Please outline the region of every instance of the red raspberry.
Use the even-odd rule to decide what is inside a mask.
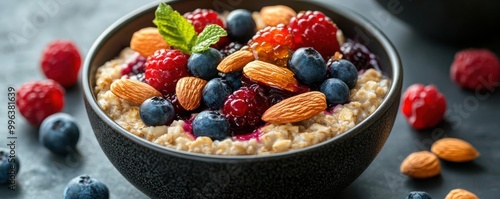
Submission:
[[[478,90],[490,89],[495,87],[498,83],[500,72],[500,62],[498,57],[494,53],[487,49],[467,49],[457,52],[456,54],[450,70],[451,79],[461,87],[465,89]]]
[[[336,25],[329,17],[325,16],[322,12],[318,11],[304,11],[306,12],[301,12],[291,19],[289,26],[293,35],[294,42],[293,51],[301,47],[311,47],[318,51],[323,57],[326,61],[331,56],[337,51],[340,51],[340,45],[337,39],[337,31],[338,29]]]
[[[177,81],[181,78],[189,75],[187,65],[188,55],[178,50],[170,49],[158,49],[153,55],[149,56],[146,62],[145,67],[145,79],[147,83],[158,90],[165,95],[170,93],[174,93]]]
[[[81,56],[76,46],[72,41],[60,39],[61,40],[55,40],[49,43],[43,51],[41,61],[41,67],[43,72],[47,78],[54,80],[63,86],[67,88],[73,86],[78,80],[78,76],[81,65]]]
[[[198,34],[202,32],[206,25],[215,24],[220,26],[225,29],[226,29],[222,19],[220,18],[218,13],[216,11],[209,9],[200,9],[200,8],[190,12],[188,12],[183,15],[190,23],[194,26],[195,30]],[[217,49],[220,49],[229,44],[230,40],[226,35],[225,37],[221,37],[219,41],[215,44],[211,46]]]
[[[407,89],[403,95],[402,111],[408,122],[416,129],[423,129],[433,127],[443,120],[446,109],[446,100],[444,96],[438,90],[434,85],[430,85],[426,86],[421,84],[414,84],[407,88]]]
[[[21,114],[27,121],[33,125],[38,127],[42,122],[45,118],[55,113],[62,111],[64,104],[64,99],[65,91],[63,87],[58,83],[52,80],[48,79],[47,80],[26,82],[18,88],[16,93],[17,97],[16,104]]]
[[[248,43],[249,48],[250,47],[257,59],[263,61],[275,64],[276,65],[286,67],[288,59],[290,56],[292,51],[291,49],[293,41],[292,36],[288,28],[284,24],[280,24],[276,26],[269,26],[263,29],[258,31]]]
[[[226,98],[222,110],[223,115],[227,118],[235,134],[243,134],[252,132],[262,121],[260,119],[262,115],[269,107],[267,97],[266,99],[264,88],[258,85],[253,85],[249,87],[242,87]]]

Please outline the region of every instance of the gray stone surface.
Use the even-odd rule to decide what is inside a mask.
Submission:
[[[481,198],[496,198],[500,193],[500,136],[498,119],[500,115],[500,92],[496,91],[479,94],[460,90],[449,78],[449,67],[455,52],[463,48],[476,46],[447,45],[421,37],[412,32],[410,28],[391,16],[373,1],[359,0],[336,0],[340,3],[362,14],[383,30],[392,41],[400,53],[404,67],[404,88],[414,83],[435,84],[446,96],[448,100],[447,122],[431,130],[418,132],[409,127],[402,115],[398,115],[393,131],[382,151],[369,168],[350,186],[334,198],[404,198],[411,190],[421,190],[429,192],[434,198],[444,198],[448,191],[455,188],[463,188],[474,192]],[[59,37],[74,40],[84,55],[101,32],[120,17],[151,0],[124,1],[72,0],[10,1],[0,1],[0,63],[1,67],[0,78],[0,107],[0,147],[7,147],[7,87],[16,88],[26,81],[44,79],[39,67],[40,53],[47,43]],[[65,158],[54,156],[39,144],[37,129],[32,127],[17,112],[16,123],[16,152],[21,162],[21,168],[17,178],[16,191],[9,191],[5,185],[0,185],[0,198],[61,198],[66,183],[75,176],[85,173],[99,179],[108,185],[112,198],[148,198],[125,180],[107,159],[96,141],[84,110],[81,93],[78,86],[67,90],[65,111],[77,117],[81,130],[81,136],[78,145],[79,155]],[[456,137],[468,140],[480,151],[481,156],[473,162],[460,164],[442,163],[443,170],[440,176],[425,180],[412,180],[399,173],[399,166],[403,158],[410,153],[419,150],[429,150],[431,142],[443,136]],[[488,42],[476,47],[489,47],[498,53],[500,45],[496,42]],[[332,5],[334,1],[323,1]]]

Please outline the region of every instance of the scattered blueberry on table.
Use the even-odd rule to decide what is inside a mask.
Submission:
[[[39,130],[39,137],[40,143],[52,152],[61,155],[65,155],[73,151],[75,151],[77,142],[79,141],[80,132],[79,128],[74,117],[66,113],[59,113],[53,114],[46,118],[42,123]]]
[[[109,190],[105,184],[98,180],[88,175],[81,175],[76,177],[69,181],[65,188],[63,195],[63,199],[109,199]]]
[[[8,183],[11,179],[15,179],[15,177],[17,174],[19,170],[20,165],[19,158],[15,157],[16,158],[9,157],[10,151],[6,148],[0,148],[0,184],[4,184]]]

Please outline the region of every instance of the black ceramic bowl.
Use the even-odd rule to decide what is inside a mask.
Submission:
[[[447,43],[458,44],[456,45],[465,44],[488,42],[492,39],[496,39],[497,35],[496,31],[500,26],[500,1],[488,0],[420,0],[416,1],[406,0],[376,0],[379,4],[391,14],[406,23],[417,32],[430,38]]]
[[[391,131],[399,105],[402,79],[401,63],[398,54],[387,38],[371,24],[358,15],[343,7],[327,7],[323,5],[306,1],[275,0],[259,1],[224,1],[184,0],[182,1],[167,1],[173,8],[181,13],[191,11],[197,8],[210,8],[220,11],[224,9],[245,8],[251,10],[257,10],[266,5],[285,4],[297,10],[319,10],[331,17],[349,38],[356,38],[363,42],[379,57],[382,72],[392,80],[390,90],[383,103],[371,116],[349,131],[328,141],[306,148],[277,154],[258,156],[224,156],[208,155],[179,151],[154,144],[127,131],[120,127],[101,110],[96,102],[94,90],[96,69],[107,61],[115,58],[122,49],[128,46],[130,38],[135,31],[148,26],[153,26],[152,22],[157,3],[147,5],[127,15],[115,23],[102,34],[90,49],[82,71],[82,80],[85,104],[89,119],[99,144],[111,162],[123,176],[142,192],[153,198],[306,198],[331,197],[351,183],[366,169],[382,148]],[[231,3],[239,2],[238,6]]]

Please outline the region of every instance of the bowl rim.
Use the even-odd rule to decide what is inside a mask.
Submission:
[[[99,106],[91,87],[92,83],[90,81],[92,74],[90,74],[90,68],[95,56],[95,52],[101,47],[103,42],[129,22],[135,20],[135,18],[153,10],[158,6],[159,2],[152,2],[144,5],[134,10],[123,16],[113,23],[101,33],[91,46],[85,58],[80,80],[85,101],[101,120],[113,129],[132,141],[147,148],[166,154],[182,158],[204,161],[222,161],[226,162],[230,161],[255,160],[262,160],[289,156],[306,151],[313,150],[319,147],[352,137],[361,132],[376,121],[379,118],[384,116],[384,114],[397,99],[401,89],[403,79],[402,64],[399,54],[394,46],[384,33],[371,22],[353,10],[337,3],[335,6],[328,6],[320,2],[314,2],[302,0],[294,0],[297,1],[323,7],[347,18],[356,24],[361,25],[381,44],[388,56],[392,71],[392,76],[390,88],[383,101],[373,113],[352,128],[341,134],[317,144],[302,148],[290,150],[285,152],[261,155],[217,155],[197,153],[174,149],[154,143],[131,133],[120,126],[109,117]],[[166,0],[165,3],[174,3],[179,2],[182,0]]]

